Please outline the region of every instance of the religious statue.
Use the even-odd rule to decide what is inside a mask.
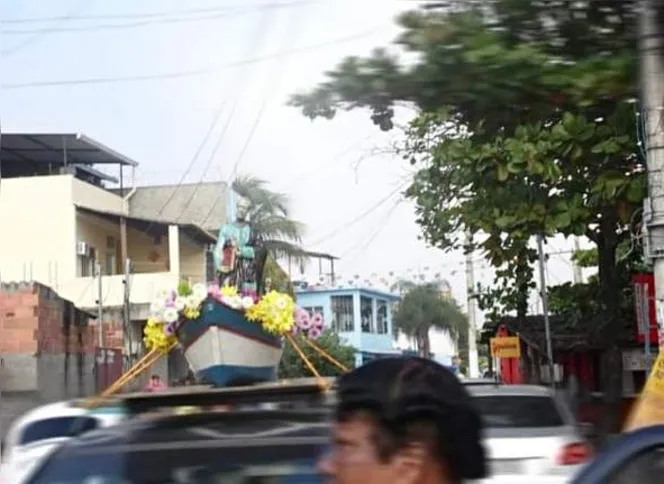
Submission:
[[[248,219],[248,213],[250,206],[249,201],[241,197],[236,206],[236,221],[225,224],[220,229],[214,253],[215,268],[219,277],[219,284],[235,286],[239,291],[259,294],[265,258],[265,251],[258,236],[252,228]]]

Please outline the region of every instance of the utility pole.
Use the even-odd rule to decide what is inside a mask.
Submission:
[[[98,285],[98,297],[97,301],[98,311],[98,344],[101,350],[104,346],[103,315],[103,301],[102,278],[102,274],[100,262],[96,261],[95,264],[95,272],[97,277]]]
[[[664,130],[662,125],[664,118],[664,67],[661,62],[664,51],[664,33],[659,31],[657,9],[659,0],[641,0],[639,31],[640,45],[642,103],[644,109],[646,128],[648,183],[648,193],[651,210],[651,217],[647,227],[650,240],[651,254],[654,260],[655,300],[660,349],[662,351],[664,304],[664,235],[664,179],[661,174],[664,169]],[[650,335],[646,331],[646,339]]]
[[[468,329],[468,366],[470,378],[479,378],[479,364],[476,338],[477,340],[476,300],[474,296],[475,284],[473,256],[473,252],[470,250],[466,256],[466,273],[467,291]],[[470,231],[466,231],[466,245],[470,246],[472,242],[472,236]]]
[[[124,336],[123,346],[127,346],[124,343],[128,343],[128,367],[130,368],[134,362],[132,361],[133,355],[133,340],[131,331],[130,308],[130,295],[131,283],[130,279],[131,263],[129,258],[123,259],[124,271],[124,286],[123,309],[123,334]]]
[[[545,328],[545,332],[547,355],[550,383],[552,387],[555,385],[554,378],[554,365],[550,326],[548,304],[548,297],[546,284],[545,267],[545,256],[543,248],[543,235],[537,235],[537,247],[539,259],[540,287],[540,292]]]
[[[582,267],[575,261],[573,264],[573,283],[578,284],[583,283],[583,278]],[[574,253],[577,254],[581,250],[579,237],[575,236],[573,240],[574,244]]]

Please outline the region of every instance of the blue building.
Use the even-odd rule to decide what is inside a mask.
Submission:
[[[357,349],[356,362],[358,366],[370,360],[386,356],[402,354],[394,345],[392,318],[392,304],[400,298],[393,294],[372,289],[356,288],[309,288],[296,288],[297,305],[311,312],[320,312],[324,318],[326,328],[332,328],[351,345]]]

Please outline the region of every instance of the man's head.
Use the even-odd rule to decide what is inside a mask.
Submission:
[[[332,447],[320,463],[320,470],[333,482],[340,484],[371,484],[375,483],[406,484],[455,484],[467,479],[478,479],[486,476],[485,454],[481,442],[481,420],[471,405],[470,398],[457,377],[440,365],[427,359],[410,357],[381,359],[367,364],[340,378],[338,385],[338,401],[332,440]]]
[[[243,221],[247,219],[248,213],[250,206],[249,200],[243,197],[240,197],[237,202],[236,207],[236,216],[237,220]]]

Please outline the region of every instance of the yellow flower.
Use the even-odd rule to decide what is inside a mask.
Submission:
[[[220,288],[220,292],[221,296],[225,296],[230,298],[238,295],[238,291],[236,287],[227,285]]]
[[[167,336],[164,331],[164,323],[159,323],[152,319],[149,319],[145,327],[143,340],[148,350],[156,349],[160,349],[164,350],[170,347],[170,346],[176,339],[174,335]]]
[[[190,307],[186,307],[182,312],[182,313],[186,319],[191,320],[198,318],[200,315],[200,310],[197,308]]]
[[[246,315],[249,320],[259,322],[267,332],[278,335],[282,335],[291,331],[294,323],[295,302],[288,294],[280,293],[275,291],[271,291],[265,295],[255,304],[246,310]]]

